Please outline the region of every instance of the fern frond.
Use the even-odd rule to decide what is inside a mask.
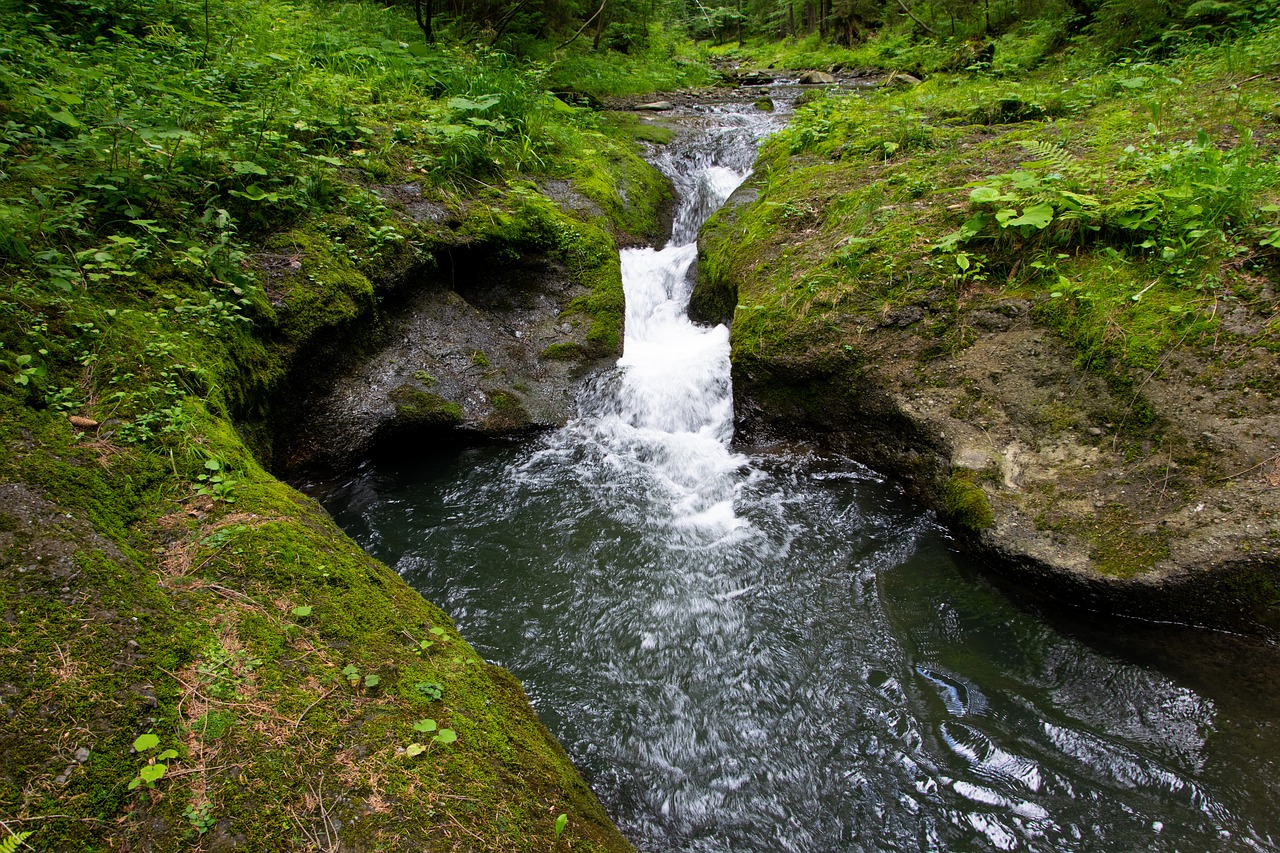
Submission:
[[[17,853],[19,847],[24,845],[25,840],[33,835],[34,831],[25,831],[12,834],[9,838],[0,840],[0,853]]]
[[[1078,170],[1079,164],[1072,154],[1060,146],[1038,140],[1025,140],[1017,143],[1037,159],[1022,165],[1044,165],[1049,167],[1054,171],[1064,174],[1069,174]]]

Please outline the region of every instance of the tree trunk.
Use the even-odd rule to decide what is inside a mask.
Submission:
[[[433,45],[435,40],[432,21],[434,10],[434,0],[425,0],[425,9],[423,0],[414,0],[414,11],[417,24],[423,33],[426,44]]]

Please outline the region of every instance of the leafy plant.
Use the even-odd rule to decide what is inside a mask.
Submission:
[[[6,831],[11,833],[8,837],[0,841],[0,853],[16,853],[21,846],[31,846],[26,844],[26,840],[34,835],[34,831],[27,831],[13,832],[6,827]]]
[[[128,790],[133,790],[144,785],[148,788],[152,788],[165,774],[168,768],[167,761],[178,757],[178,752],[170,748],[162,751],[156,755],[148,759],[148,763],[140,768],[137,775],[128,784]],[[147,733],[138,737],[133,744],[134,751],[140,754],[156,748],[160,742],[158,737],[153,733]]]
[[[426,745],[416,742],[409,744],[406,748],[406,754],[411,758],[419,755],[428,750],[430,744],[446,745],[457,741],[456,732],[450,728],[439,728],[437,722],[433,719],[421,719],[413,725],[413,730],[421,734],[429,734],[434,733]]]
[[[556,819],[554,825],[555,838],[558,840],[561,836],[568,823],[568,816],[564,813],[560,813]]]
[[[428,630],[432,637],[419,642],[415,652],[420,655],[423,655],[436,645],[444,645],[448,643],[448,639],[446,631],[441,627],[435,626]]]
[[[441,684],[432,682],[419,682],[415,684],[415,689],[424,696],[433,701],[438,701],[443,698],[444,688]]]
[[[196,494],[207,496],[214,500],[229,504],[235,503],[237,499],[235,493],[238,487],[237,480],[223,469],[223,463],[216,459],[208,459],[204,465],[204,471],[197,476]]]
[[[188,820],[199,835],[203,835],[217,824],[217,820],[212,814],[210,804],[206,803],[198,806],[192,803],[187,805],[182,814]]]

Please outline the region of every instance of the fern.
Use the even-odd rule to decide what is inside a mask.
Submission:
[[[1063,175],[1078,173],[1080,169],[1080,164],[1071,153],[1060,146],[1039,140],[1025,140],[1017,143],[1025,150],[1036,157],[1036,160],[1023,164],[1024,167],[1039,166],[1044,166]]]
[[[17,853],[20,846],[30,846],[24,844],[25,840],[35,834],[31,831],[12,833],[9,838],[0,841],[0,853]]]

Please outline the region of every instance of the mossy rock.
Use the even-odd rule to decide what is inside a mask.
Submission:
[[[944,486],[942,494],[944,509],[957,523],[974,531],[981,531],[992,527],[994,523],[994,513],[985,492],[975,481],[975,472],[968,469],[956,469]]]
[[[459,425],[463,420],[463,413],[460,404],[445,399],[437,395],[410,385],[401,385],[391,392],[389,399],[395,404],[397,419],[404,426],[447,427]]]

